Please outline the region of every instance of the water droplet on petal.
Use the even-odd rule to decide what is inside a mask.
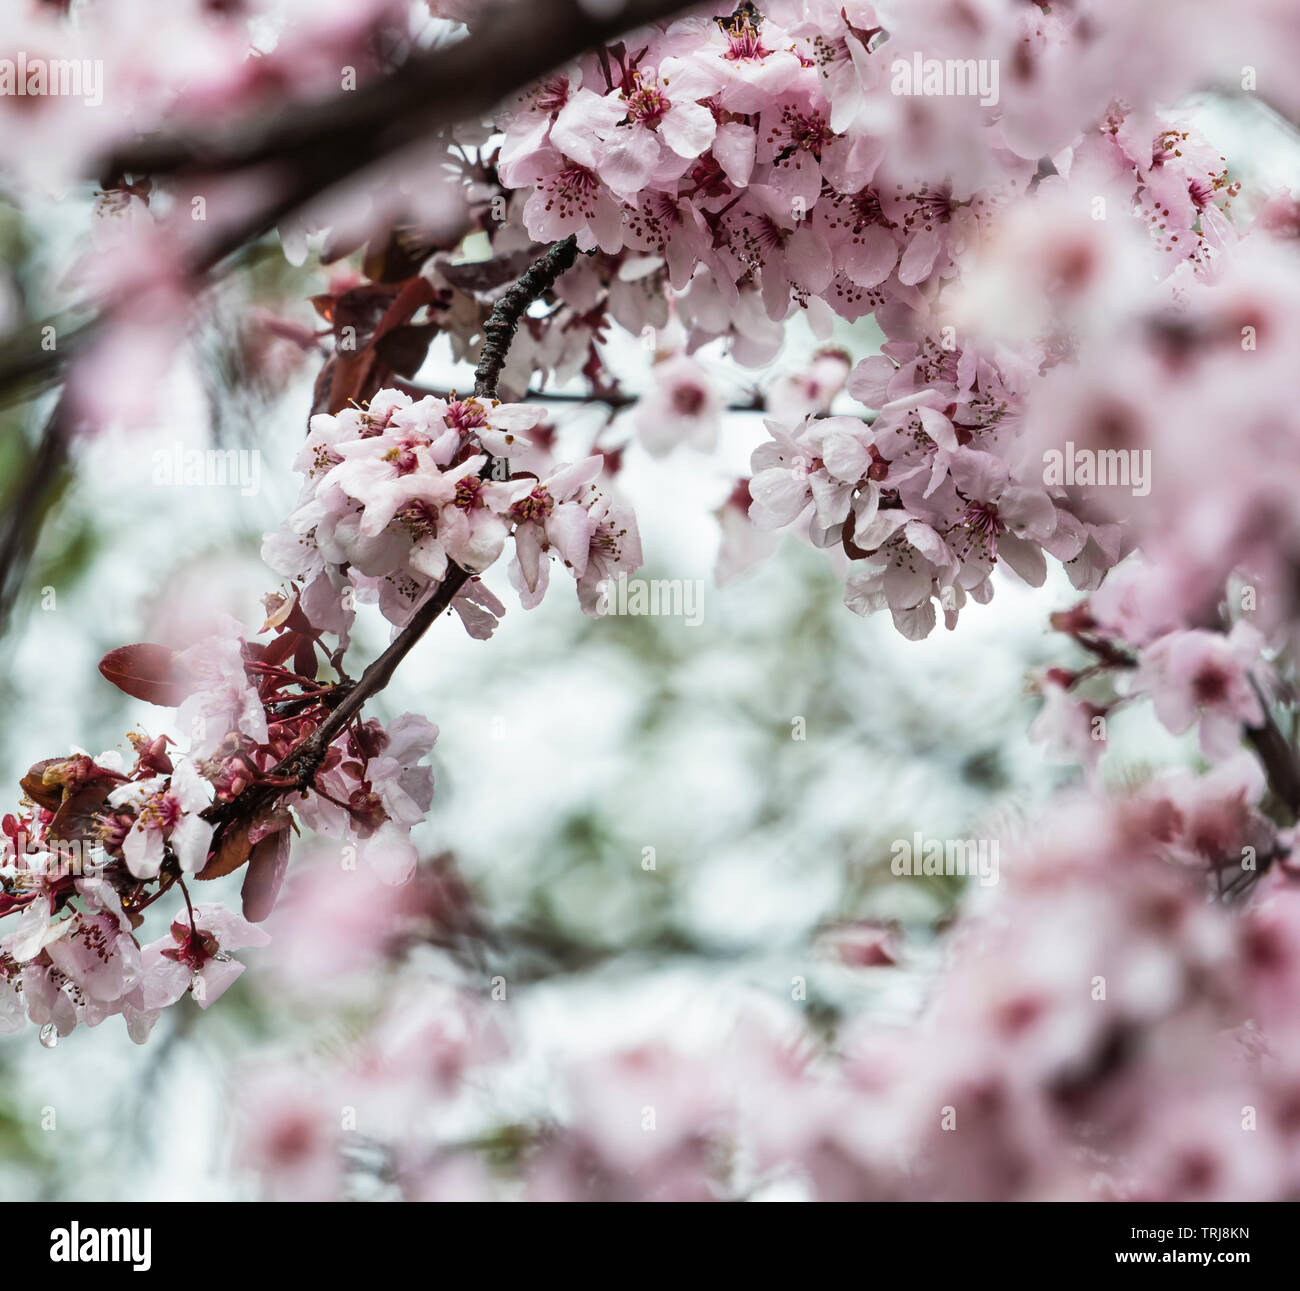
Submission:
[[[49,1049],[53,1048],[57,1045],[59,1036],[56,1026],[52,1023],[47,1023],[41,1027],[39,1038],[41,1045]]]

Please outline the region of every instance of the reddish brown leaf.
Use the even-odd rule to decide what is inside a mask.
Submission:
[[[387,283],[402,282],[417,274],[434,248],[431,242],[407,231],[393,230],[384,238],[373,240],[368,246],[362,265],[363,273],[373,281]]]
[[[430,345],[440,330],[436,323],[398,326],[377,339],[375,349],[379,358],[392,372],[409,379],[415,376],[425,361]]]
[[[445,256],[439,256],[436,262],[438,271],[444,279],[457,289],[468,294],[485,295],[517,280],[533,262],[536,253],[531,249],[525,249],[506,256],[484,261],[454,264]]]
[[[261,922],[270,914],[282,885],[289,858],[291,831],[286,828],[263,838],[253,847],[241,892],[244,917],[251,922]]]
[[[315,680],[317,672],[317,661],[315,649],[313,642],[305,638],[299,638],[294,654],[293,668],[297,675]]]
[[[299,599],[296,597],[285,624],[295,632],[308,637],[313,637],[318,634],[317,630],[310,622],[301,608]]]
[[[104,677],[132,697],[163,706],[174,707],[183,702],[190,692],[176,663],[174,653],[169,647],[148,643],[139,643],[120,647],[107,653],[99,663],[99,669]]]
[[[47,838],[63,842],[93,841],[99,837],[96,828],[98,815],[105,809],[107,796],[117,781],[107,778],[85,784],[66,798],[57,809],[47,828]]]
[[[324,321],[333,323],[334,311],[336,297],[331,294],[319,294],[309,298],[310,302]]]
[[[363,283],[349,289],[335,299],[332,321],[336,337],[347,349],[360,350],[368,346],[381,331],[384,318],[402,290],[401,285],[389,284]],[[346,334],[344,328],[352,329]]]
[[[88,786],[98,786],[102,793],[123,780],[122,776],[98,766],[87,755],[76,755],[72,757],[46,759],[34,764],[19,782],[29,798],[51,811],[58,811],[70,794]]]
[[[44,772],[50,767],[63,764],[67,758],[52,758],[40,761],[33,765],[20,781],[20,785],[25,794],[34,802],[48,810],[55,811],[62,804],[63,792],[61,784],[47,784],[44,779]]]
[[[252,822],[244,821],[229,827],[224,831],[216,849],[209,857],[206,864],[194,877],[200,880],[212,880],[234,872],[248,860],[251,849],[249,834]]]
[[[282,665],[296,647],[296,635],[291,631],[285,631],[270,642],[265,643],[258,647],[258,658],[261,662],[271,665]]]

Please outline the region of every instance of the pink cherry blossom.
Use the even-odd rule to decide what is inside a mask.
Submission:
[[[1201,748],[1209,758],[1223,759],[1239,745],[1243,726],[1257,726],[1263,722],[1263,711],[1250,672],[1259,662],[1260,636],[1248,623],[1238,623],[1227,636],[1200,630],[1172,632],[1156,640],[1142,652],[1141,663],[1132,683],[1134,692],[1149,694],[1162,723],[1178,733],[1198,724]]]
[[[162,779],[117,788],[109,797],[111,806],[135,808],[135,819],[122,844],[123,853],[131,872],[140,878],[152,878],[158,874],[166,848],[170,848],[184,872],[192,873],[201,868],[207,856],[213,828],[199,814],[212,802],[212,785],[200,775],[192,762],[180,761],[165,785]]]

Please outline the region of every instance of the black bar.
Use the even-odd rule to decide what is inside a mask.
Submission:
[[[373,1277],[401,1278],[420,1269],[431,1283],[441,1267],[463,1285],[476,1273],[499,1282],[503,1255],[528,1272],[564,1276],[564,1266],[616,1275],[625,1259],[644,1277],[647,1259],[679,1277],[687,1253],[703,1242],[710,1268],[733,1275],[755,1265],[771,1284],[786,1271],[809,1279],[829,1274],[829,1262],[852,1261],[865,1285],[882,1277],[928,1284],[946,1275],[995,1279],[1006,1273],[1081,1275],[1116,1270],[1178,1269],[1199,1276],[1236,1267],[1289,1273],[1295,1266],[1295,1211],[1286,1203],[957,1204],[889,1202],[847,1206],[815,1205],[777,1216],[763,1206],[679,1206],[658,1222],[630,1207],[605,1207],[597,1228],[573,1206],[479,1207],[472,1216],[461,1206],[422,1207],[420,1216],[403,1204],[254,1204],[250,1203],[12,1204],[6,1208],[8,1231],[3,1269],[9,1286],[25,1273],[92,1280],[111,1270],[137,1277],[195,1278],[200,1285],[259,1283],[284,1270],[301,1281],[320,1275],[325,1286],[348,1281],[349,1269],[370,1267]],[[51,1259],[70,1250],[75,1232],[79,1256],[97,1250],[118,1260]],[[148,1268],[132,1270],[148,1229]],[[134,1249],[120,1234],[101,1239],[100,1230],[136,1230]]]

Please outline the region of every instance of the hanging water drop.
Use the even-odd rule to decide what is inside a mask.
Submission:
[[[47,1023],[42,1026],[39,1034],[39,1038],[41,1045],[49,1049],[53,1048],[57,1045],[59,1037],[56,1026],[52,1023]]]

